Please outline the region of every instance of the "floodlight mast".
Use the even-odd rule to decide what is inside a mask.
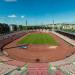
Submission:
[[[54,23],[54,19],[53,22],[52,31],[54,31],[54,26],[55,28]]]
[[[26,21],[26,27],[27,25],[27,19]]]
[[[27,30],[27,19],[26,21],[26,32]]]

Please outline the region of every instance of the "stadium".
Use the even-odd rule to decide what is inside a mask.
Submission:
[[[16,75],[18,72],[18,75],[22,73],[25,75],[31,75],[31,73],[35,75],[43,73],[43,75],[48,75],[46,74],[51,75],[55,74],[58,75],[66,75],[64,74],[69,75],[67,74],[73,75],[74,71],[72,69],[72,68],[68,68],[72,66],[73,68],[74,70],[74,60],[75,62],[74,57],[75,48],[74,45],[75,47],[74,39],[75,35],[70,32],[64,31],[63,27],[62,28],[62,30],[59,30],[54,27],[54,22],[51,28],[50,28],[47,26],[43,26],[39,27],[35,26],[25,26],[26,29],[24,30],[20,30],[15,32],[9,33],[2,33],[0,39],[1,39],[0,46],[1,50],[0,55],[0,66],[5,65],[6,67],[5,69],[5,66],[3,72],[1,72],[1,75],[3,74],[8,75]],[[10,28],[8,24],[9,30]],[[4,25],[2,24],[0,24],[0,25]],[[7,69],[8,66],[8,71]],[[61,26],[65,26],[63,25]],[[71,70],[72,72],[70,72]]]
[[[35,31],[31,32],[28,32],[26,35],[19,39],[5,46],[4,50],[7,51],[8,55],[12,58],[22,60],[25,62],[27,61],[30,62],[38,62],[36,61],[43,62],[48,62],[57,60],[66,58],[66,57],[71,55],[71,54],[74,50],[74,48],[65,42],[57,36],[54,34],[50,32]],[[24,48],[25,46],[25,50]]]
[[[35,0],[1,0],[0,3],[0,42],[0,75],[75,75],[75,19],[74,15],[75,11],[75,3],[74,5],[75,1],[73,0],[65,1],[67,0],[60,0],[62,1],[56,0]]]

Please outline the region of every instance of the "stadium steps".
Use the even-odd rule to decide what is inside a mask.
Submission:
[[[29,64],[28,65],[28,69],[29,75],[48,75],[48,64],[46,63],[33,63],[35,64],[31,63]]]
[[[0,62],[0,75],[4,75],[9,72],[17,68],[16,66],[12,66],[7,64],[3,64],[5,63]]]
[[[75,65],[71,64],[67,64],[65,65],[64,65],[58,68],[61,70],[61,71],[67,75],[75,75]]]
[[[13,70],[7,73],[6,75],[67,75],[62,72],[60,71],[62,70],[52,70],[50,71],[48,70],[49,66],[48,64],[42,64],[44,63],[37,64],[39,63],[32,63],[34,64],[30,63],[29,64],[25,64],[24,67],[20,68],[22,69],[17,69],[13,71]]]
[[[75,41],[67,37],[56,32],[51,32],[54,34],[55,34],[61,38],[68,43],[74,46],[75,46]]]

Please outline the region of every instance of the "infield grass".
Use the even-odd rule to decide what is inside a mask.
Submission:
[[[29,34],[19,41],[18,40],[17,44],[47,44],[54,45],[58,45],[58,43],[53,37],[48,34],[44,33],[31,33],[33,34]]]

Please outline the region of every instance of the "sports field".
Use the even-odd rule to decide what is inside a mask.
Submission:
[[[51,32],[44,32],[37,31],[33,32],[29,32],[20,38],[12,42],[4,47],[5,52],[6,51],[10,58],[12,58],[16,60],[21,61],[28,63],[37,62],[38,59],[39,61],[40,62],[45,62],[43,63],[48,62],[55,61],[63,59],[71,55],[75,50],[75,48],[69,44],[59,37]],[[21,46],[27,46],[25,45],[26,43],[28,47],[26,48],[25,49],[20,47]]]
[[[57,41],[51,36],[49,34],[45,33],[33,33],[31,34],[30,34],[24,37],[24,38],[17,42],[19,44],[47,44],[54,45],[58,45]]]

